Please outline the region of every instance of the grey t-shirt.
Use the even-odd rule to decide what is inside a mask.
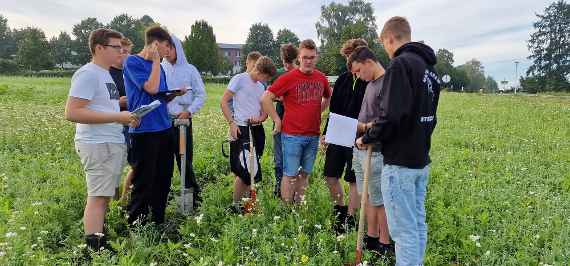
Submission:
[[[260,101],[264,91],[264,87],[262,83],[253,81],[251,77],[248,73],[240,73],[233,77],[230,81],[227,89],[234,93],[233,99],[234,119],[237,125],[242,126],[247,126],[247,122],[249,118],[259,116],[261,113],[261,105]]]
[[[373,81],[369,82],[366,88],[364,96],[358,118],[358,121],[362,123],[366,123],[374,121],[380,114],[381,107],[380,106],[380,91],[381,93],[384,77],[385,76],[381,76],[381,77]]]
[[[101,67],[93,63],[88,63],[76,71],[73,76],[71,82],[71,87],[69,92],[69,96],[89,100],[87,107],[88,109],[99,112],[120,112],[119,101],[119,92],[108,70]],[[86,124],[76,123],[75,141],[81,143],[124,143],[123,125],[116,123]]]

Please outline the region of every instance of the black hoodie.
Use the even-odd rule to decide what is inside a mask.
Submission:
[[[347,71],[340,75],[335,82],[331,96],[329,109],[330,113],[334,113],[345,116],[357,119],[358,117],[368,82],[362,80],[355,77],[352,73]],[[322,134],[325,135],[328,127],[328,119]]]
[[[404,45],[397,50],[386,72],[382,90],[380,95],[381,101],[380,105],[381,111],[379,118],[375,120],[373,126],[363,135],[363,143],[369,143],[380,142],[385,164],[396,165],[414,169],[421,169],[430,163],[429,153],[431,142],[431,136],[437,122],[436,113],[440,91],[440,82],[434,69],[436,62],[436,56],[431,48],[421,43],[413,42]]]

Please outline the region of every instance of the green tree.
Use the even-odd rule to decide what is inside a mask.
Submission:
[[[23,38],[18,44],[17,61],[20,66],[24,69],[31,70],[40,70],[53,68],[53,58],[50,51],[50,47],[44,33],[41,29],[28,27],[22,30]]]
[[[537,90],[551,90],[558,91],[566,89],[570,91],[570,85],[566,77],[570,74],[570,5],[565,1],[561,0],[553,3],[544,10],[544,14],[537,14],[538,21],[534,23],[535,32],[531,34],[530,38],[528,42],[528,47],[531,53],[529,57],[534,62],[527,71],[527,76],[533,76],[539,81],[537,85]]]
[[[496,93],[498,90],[498,84],[493,77],[489,76],[487,76],[485,84],[485,89],[486,87],[487,92],[494,93]]]
[[[73,50],[74,54],[72,62],[78,65],[82,65],[88,62],[91,58],[91,53],[89,49],[89,44],[88,42],[90,33],[95,30],[99,28],[103,28],[105,26],[94,18],[90,17],[83,20],[78,24],[74,25],[72,32],[75,38],[73,44]]]
[[[144,35],[143,31],[144,26],[141,21],[132,17],[125,13],[117,16],[113,18],[107,27],[122,33],[123,35],[131,40],[133,44],[132,51],[140,51],[144,46]]]
[[[267,24],[257,23],[251,26],[249,32],[246,42],[242,49],[241,60],[243,68],[245,70],[246,63],[245,65],[247,54],[253,51],[259,51],[262,55],[270,57],[275,63],[278,59],[277,46],[270,28]]]
[[[451,83],[450,81],[451,90],[456,91],[468,90],[468,86],[470,85],[470,80],[468,75],[464,67],[459,66],[461,67],[455,67],[453,70],[451,77]]]
[[[73,42],[70,36],[66,32],[62,32],[56,37],[52,37],[49,42],[52,55],[53,55],[54,63],[62,68],[64,63],[68,63],[72,61],[72,56]]]
[[[11,59],[12,59],[12,55],[16,52],[16,46],[14,40],[13,40],[11,31],[8,25],[8,20],[0,14],[0,58]]]
[[[387,56],[376,41],[377,37],[377,27],[373,9],[371,3],[360,0],[351,0],[347,4],[337,3],[331,3],[327,6],[321,6],[321,16],[316,24],[316,28],[318,36],[321,41],[321,58],[318,64],[318,68],[324,72],[331,75],[339,74],[346,69],[346,61],[339,52],[344,41],[353,38],[362,38],[366,40],[374,51],[381,54],[377,54],[383,63],[387,64]]]
[[[220,57],[219,49],[216,42],[216,38],[213,32],[213,28],[204,20],[198,20],[191,27],[191,31],[190,35],[186,36],[183,44],[185,53],[189,61],[197,67],[200,71],[215,74],[219,71]]]
[[[286,28],[282,29],[280,29],[277,33],[276,40],[276,44],[279,45],[284,44],[291,43],[296,46],[298,46],[300,42],[300,41],[297,35],[290,30]]]
[[[469,79],[469,84],[464,88],[468,91],[477,91],[485,86],[485,82],[486,80],[483,66],[481,62],[476,59],[473,59],[458,67],[463,70],[464,70],[467,75]]]

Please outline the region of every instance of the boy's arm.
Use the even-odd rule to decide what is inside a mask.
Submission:
[[[148,79],[144,84],[143,87],[146,92],[152,95],[156,95],[159,91],[160,81],[160,59],[154,59],[153,57],[153,60],[152,69]]]
[[[192,68],[191,81],[192,90],[194,97],[192,103],[188,109],[191,114],[193,114],[199,111],[202,107],[205,101],[207,96],[204,83],[203,82],[199,73],[196,68]]]
[[[266,115],[270,116],[273,121],[274,121],[275,125],[273,133],[275,134],[280,132],[281,130],[281,122],[282,122],[273,104],[273,100],[277,97],[271,91],[267,90],[266,90],[263,95],[261,99],[262,111],[266,113]]]
[[[382,100],[380,104],[383,107],[379,117],[365,133],[362,139],[363,144],[381,141],[387,141],[398,133],[403,119],[411,114],[412,90],[409,79],[403,66],[397,62],[393,62],[388,72],[387,71],[382,90]]]
[[[111,123],[115,122],[123,124],[128,124],[133,121],[134,117],[131,113],[127,111],[119,112],[100,112],[92,110],[86,107],[89,104],[90,100],[69,96],[67,102],[66,101],[65,116],[66,120],[77,123],[86,124],[94,124]]]

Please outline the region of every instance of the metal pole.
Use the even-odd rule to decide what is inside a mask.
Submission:
[[[516,83],[518,80],[518,67],[519,61],[515,61],[514,64],[515,62],[515,68],[516,74],[515,79],[516,77],[515,81],[515,85],[514,92],[515,95],[517,92],[517,88],[519,84]]]

